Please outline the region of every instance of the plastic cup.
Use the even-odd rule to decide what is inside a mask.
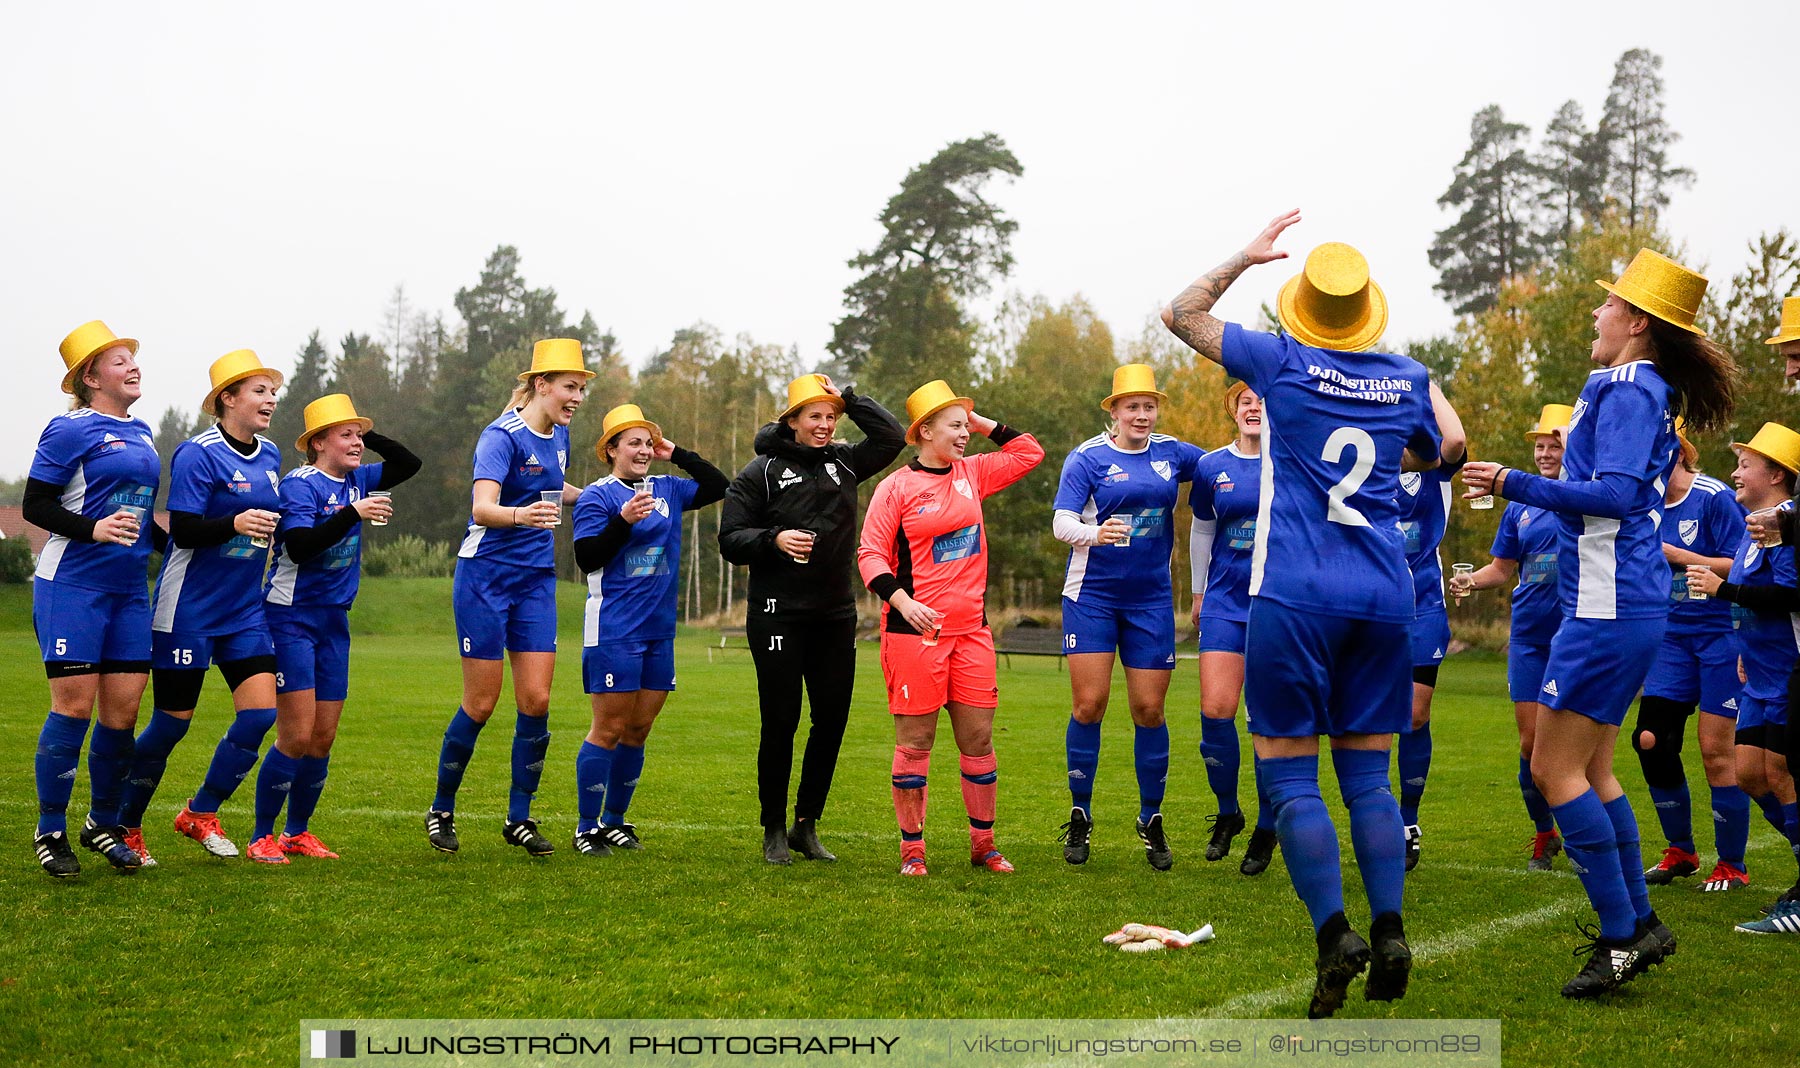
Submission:
[[[269,536],[252,536],[250,539],[250,545],[256,548],[266,549],[270,547],[271,542]]]
[[[1130,528],[1136,518],[1134,513],[1117,513],[1109,516],[1109,521],[1117,520],[1127,524],[1127,532],[1125,537],[1113,544],[1118,547],[1127,547],[1131,544]]]
[[[392,495],[390,491],[371,491],[366,494],[367,498],[376,499],[382,499],[391,501]],[[370,526],[384,526],[388,525],[388,519],[384,518],[370,519]]]
[[[1453,563],[1452,568],[1453,578],[1460,578],[1472,576],[1476,566],[1468,563]],[[1455,595],[1459,604],[1466,594],[1458,591]]]
[[[809,549],[805,555],[796,555],[790,556],[797,564],[808,564],[810,561],[811,550]],[[813,537],[816,545],[816,532],[809,530],[796,528],[796,533],[804,534]]]
[[[1470,500],[1469,504],[1470,510],[1492,510],[1495,506],[1495,500],[1494,495],[1490,493]]]
[[[1782,506],[1764,509],[1751,513],[1752,517],[1772,524],[1776,523],[1781,513],[1789,509]],[[1756,538],[1758,545],[1764,548],[1771,548],[1781,545],[1781,537],[1778,524],[1772,534],[1759,534]]]
[[[652,482],[648,477],[637,481],[631,484],[634,491],[638,493],[653,494],[654,491]]]
[[[562,490],[547,490],[540,492],[539,498],[541,503],[547,503],[553,505],[557,510],[553,526],[561,526]]]
[[[142,525],[147,514],[147,509],[141,507],[129,505],[119,505],[116,514],[126,514],[132,517],[135,528],[133,539],[133,545],[142,531]]]
[[[1691,584],[1688,586],[1687,597],[1688,601],[1705,601],[1709,600],[1709,595],[1695,588]]]
[[[941,634],[941,625],[933,627],[928,631],[921,635],[921,645],[927,647],[934,647],[938,645]]]

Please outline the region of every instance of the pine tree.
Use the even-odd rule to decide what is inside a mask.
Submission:
[[[1668,150],[1679,138],[1664,118],[1662,58],[1646,49],[1631,49],[1618,59],[1598,131],[1607,159],[1606,191],[1621,207],[1627,228],[1654,227],[1660,210],[1669,204],[1671,188],[1691,186],[1695,177],[1692,169],[1669,166]]]
[[[1605,143],[1586,127],[1582,108],[1577,101],[1569,100],[1562,105],[1545,129],[1541,147],[1533,162],[1543,183],[1542,198],[1546,220],[1547,238],[1566,248],[1583,222],[1597,219],[1604,205],[1605,165]]]
[[[1471,122],[1470,147],[1456,167],[1452,184],[1439,199],[1439,206],[1462,209],[1456,222],[1437,234],[1429,253],[1430,263],[1440,271],[1440,281],[1433,286],[1461,313],[1481,312],[1496,302],[1501,284],[1538,262],[1544,242],[1534,217],[1540,201],[1541,178],[1527,151],[1528,126],[1507,121],[1497,103],[1477,112]]]

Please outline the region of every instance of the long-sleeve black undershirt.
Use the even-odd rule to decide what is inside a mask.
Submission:
[[[360,521],[360,515],[353,506],[345,506],[324,521],[310,527],[290,528],[282,533],[284,551],[295,564],[304,564],[321,555],[344,539]],[[363,443],[381,455],[383,463],[382,474],[373,489],[387,490],[404,482],[421,470],[422,461],[397,441],[371,430],[364,433]]]
[[[629,539],[632,525],[619,515],[613,515],[602,533],[577,540],[574,544],[577,566],[585,573],[591,573],[605,567]],[[715,466],[691,450],[678,447],[673,450],[671,462],[693,477],[698,484],[695,497],[688,507],[693,510],[722,500],[729,486],[729,479]]]
[[[1790,586],[1775,585],[1767,586],[1758,585],[1750,586],[1724,581],[1714,595],[1719,600],[1740,605],[1757,613],[1774,615],[1800,612],[1800,589]]]

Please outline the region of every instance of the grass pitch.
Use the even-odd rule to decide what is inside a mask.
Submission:
[[[1001,667],[999,844],[1019,870],[1010,878],[970,869],[954,752],[945,729],[932,767],[929,879],[901,879],[888,782],[892,741],[874,646],[862,649],[857,696],[822,836],[842,860],[775,869],[761,863],[753,771],[757,729],[753,667],[743,651],[706,658],[704,633],[678,640],[679,687],[656,728],[632,811],[646,851],[589,860],[572,852],[574,749],[588,722],[574,630],[566,629],[551,718],[555,738],[536,811],[559,852],[538,862],[501,843],[511,721],[499,715],[478,750],[460,797],[461,854],[435,854],[421,831],[442,730],[459,696],[445,580],[367,580],[356,615],[352,690],[315,829],[344,859],[276,867],[210,858],[169,828],[227,722],[229,703],[215,672],[145,825],[160,868],[124,878],[83,850],[80,879],[50,881],[32,857],[32,753],[47,699],[22,587],[0,587],[0,817],[11,845],[0,852],[0,1062],[11,1064],[290,1064],[302,1017],[1293,1017],[1303,1015],[1312,975],[1311,931],[1280,859],[1259,879],[1240,877],[1236,859],[1210,865],[1201,859],[1212,801],[1199,760],[1198,685],[1191,660],[1177,673],[1168,704],[1175,754],[1164,812],[1178,860],[1170,873],[1151,872],[1132,831],[1136,808],[1129,718],[1117,707],[1105,726],[1092,861],[1066,866],[1055,836],[1068,811],[1062,760],[1068,677],[1044,658]],[[1794,877],[1788,850],[1759,818],[1752,830],[1749,891],[1701,896],[1688,885],[1652,889],[1654,902],[1681,942],[1676,958],[1602,1003],[1567,1003],[1556,991],[1576,969],[1574,922],[1591,914],[1565,860],[1548,876],[1523,871],[1529,828],[1515,787],[1516,745],[1500,662],[1464,656],[1446,663],[1435,707],[1435,761],[1422,815],[1424,860],[1407,884],[1407,919],[1418,962],[1407,999],[1389,1006],[1361,1001],[1358,983],[1341,1017],[1502,1018],[1508,1065],[1691,1063],[1724,1052],[1737,1066],[1793,1065],[1800,1042],[1788,1005],[1800,973],[1800,941],[1731,932]],[[1100,936],[1133,919],[1189,929],[1212,922],[1218,940],[1186,951],[1130,956],[1100,944]],[[1628,747],[1618,760],[1654,856],[1660,840]],[[221,812],[227,831],[246,845],[252,795],[246,787]],[[1346,888],[1353,924],[1368,920],[1352,864]],[[578,627],[581,590],[565,586],[563,620]],[[1689,776],[1704,801],[1696,744],[1688,744]],[[1324,790],[1351,855],[1333,784]],[[1253,802],[1246,745],[1242,800]],[[85,773],[70,810],[85,812]]]

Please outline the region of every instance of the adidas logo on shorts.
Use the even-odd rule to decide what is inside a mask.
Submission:
[[[1559,696],[1556,681],[1553,679],[1546,682],[1541,691],[1553,697]]]

